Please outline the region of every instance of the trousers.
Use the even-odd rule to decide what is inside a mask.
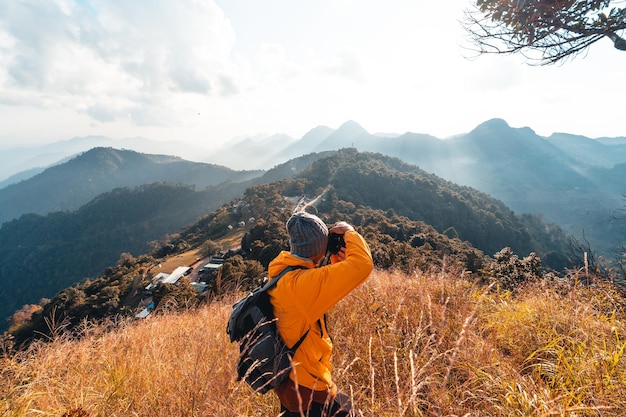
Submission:
[[[350,397],[344,393],[338,392],[334,400],[328,404],[324,404],[312,401],[309,410],[303,410],[303,413],[290,411],[281,404],[281,412],[278,417],[356,417],[356,414],[353,409]]]

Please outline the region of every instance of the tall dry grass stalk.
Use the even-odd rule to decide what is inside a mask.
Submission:
[[[350,394],[363,416],[623,416],[626,409],[626,329],[623,298],[612,287],[599,284],[592,287],[574,286],[565,288],[547,283],[532,284],[515,295],[482,288],[464,279],[461,271],[433,271],[407,275],[389,272],[377,272],[331,312],[328,322],[335,346],[334,375],[340,389]],[[91,417],[132,416],[277,416],[280,407],[273,393],[260,397],[234,378],[238,346],[229,343],[224,327],[234,298],[181,313],[152,317],[144,321],[103,326],[84,326],[82,339],[73,340],[60,334],[53,340],[0,359],[0,417],[44,416]]]

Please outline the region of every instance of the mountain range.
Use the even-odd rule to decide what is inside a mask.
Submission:
[[[148,154],[162,154],[176,156],[192,161],[205,161],[211,151],[207,148],[177,141],[156,141],[140,138],[111,139],[107,137],[95,136],[77,137],[47,144],[16,147],[0,147],[0,188],[31,177],[50,167],[66,161],[76,155],[97,147],[110,147],[118,149],[127,149]]]
[[[45,216],[29,214],[4,224],[0,231],[0,313],[8,315],[24,304],[32,304],[61,292],[51,303],[41,302],[48,310],[55,308],[77,320],[104,314],[126,314],[133,307],[123,303],[135,282],[132,292],[142,288],[137,280],[150,280],[146,267],[122,280],[116,270],[107,266],[117,264],[122,269],[134,257],[153,270],[168,258],[204,248],[208,244],[245,230],[241,243],[241,255],[247,260],[257,262],[265,268],[271,259],[289,246],[284,225],[291,212],[303,203],[329,223],[340,219],[348,221],[360,229],[370,244],[375,264],[380,268],[397,268],[408,271],[418,268],[425,270],[442,263],[479,275],[485,266],[485,258],[507,246],[523,256],[535,251],[547,266],[561,271],[567,263],[566,255],[567,241],[561,230],[529,215],[516,215],[500,201],[478,190],[452,183],[393,157],[350,149],[310,154],[288,162],[247,183],[229,183],[199,191],[181,185],[155,184],[133,188],[119,188],[99,196],[76,211],[51,213]],[[97,150],[110,158],[135,157],[134,152]],[[77,288],[62,289],[81,281]]]
[[[32,177],[0,189],[0,223],[16,218],[26,213],[46,214],[57,211],[73,211],[101,194],[119,187],[132,187],[159,182],[190,185],[200,190],[226,182],[242,182],[260,176],[264,171],[237,171],[213,164],[190,162],[177,157],[162,155],[151,155],[109,148],[93,148],[63,163],[51,167]]]
[[[429,135],[408,132],[403,134],[371,134],[354,121],[348,121],[336,129],[325,126],[315,127],[298,140],[281,134],[270,136],[248,138],[208,151],[173,143],[152,143],[160,149],[175,144],[180,152],[183,147],[196,158],[206,158],[232,170],[225,175],[247,175],[236,173],[236,169],[254,169],[247,174],[260,175],[263,171],[303,155],[336,150],[348,147],[396,157],[457,184],[470,186],[494,196],[518,213],[530,213],[542,216],[549,223],[556,223],[568,233],[588,242],[595,251],[607,257],[614,257],[616,248],[620,247],[626,234],[626,222],[618,220],[624,207],[626,188],[626,137],[589,139],[583,136],[556,132],[548,137],[539,136],[530,128],[512,128],[502,119],[492,119],[479,125],[470,132],[443,139]],[[80,202],[68,207],[58,204],[54,205],[57,193],[64,194],[60,188],[51,186],[51,202],[33,201],[25,205],[17,190],[0,189],[0,223],[30,211],[44,214],[48,210],[64,210],[73,209],[97,195],[97,190]],[[66,149],[65,154],[77,148],[106,138],[78,138],[41,150],[41,154],[49,154],[51,149]],[[188,183],[194,181],[183,175],[168,181]],[[135,147],[145,149],[149,143],[143,140],[136,139]],[[23,180],[18,185],[22,189],[35,185]],[[15,153],[9,152],[15,164],[19,159]],[[30,155],[41,155],[32,149]],[[134,142],[127,140],[126,144],[131,147]],[[100,192],[110,191],[104,187]],[[119,186],[134,185],[119,183]]]
[[[141,154],[135,151],[106,148],[94,148],[28,179],[0,190],[0,212],[6,217],[13,213],[14,218],[5,222],[0,230],[0,316],[9,314],[23,304],[52,296],[62,289],[87,277],[97,276],[105,268],[116,263],[122,253],[142,254],[188,225],[225,203],[242,195],[247,188],[255,184],[276,181],[295,176],[325,153],[302,156],[267,171],[235,171],[225,167],[184,161],[177,157]]]
[[[518,213],[530,213],[542,216],[546,222],[557,224],[576,238],[588,241],[593,249],[604,256],[614,257],[626,234],[626,221],[617,220],[626,202],[624,198],[626,191],[626,137],[592,139],[565,133],[555,133],[548,137],[539,136],[530,128],[512,128],[503,119],[493,119],[480,124],[470,132],[443,139],[425,134],[410,133],[398,134],[370,134],[356,122],[348,121],[335,130],[324,126],[316,127],[297,141],[285,141],[281,153],[276,151],[278,144],[273,145],[272,155],[282,155],[286,158],[298,153],[318,152],[348,147],[394,156],[457,184],[470,186],[494,196]],[[231,162],[230,166],[241,166],[242,161],[237,159],[238,143],[220,151],[221,160]],[[263,154],[263,141],[245,143],[250,153]]]

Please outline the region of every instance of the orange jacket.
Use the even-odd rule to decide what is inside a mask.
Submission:
[[[346,259],[340,262],[316,268],[311,260],[293,255],[287,251],[281,252],[268,266],[269,277],[276,277],[286,266],[299,266],[306,269],[296,269],[285,274],[278,283],[269,293],[277,321],[278,330],[287,346],[293,346],[308,329],[309,333],[294,355],[294,361],[296,365],[289,377],[298,384],[313,390],[331,390],[335,395],[337,387],[332,383],[330,357],[333,346],[324,322],[324,314],[360,284],[366,280],[373,268],[373,263],[369,247],[361,235],[354,231],[347,231],[344,236],[346,247]],[[319,319],[322,324],[322,330],[317,323]]]

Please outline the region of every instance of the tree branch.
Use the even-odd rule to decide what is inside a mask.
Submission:
[[[614,47],[619,50],[626,51],[626,40],[615,33],[613,32],[609,32],[605,35],[614,42]]]

